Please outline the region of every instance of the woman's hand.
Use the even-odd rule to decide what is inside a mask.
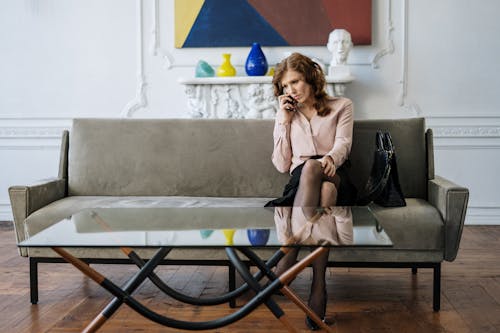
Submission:
[[[334,176],[336,171],[336,167],[335,165],[332,157],[328,155],[325,155],[324,157],[318,160],[319,162],[320,160],[323,170],[324,174],[329,177],[333,177]]]
[[[279,109],[277,114],[277,118],[280,123],[290,123],[293,117],[296,110],[296,106],[297,102],[289,95],[283,94],[285,95],[281,95],[278,97],[279,105]]]

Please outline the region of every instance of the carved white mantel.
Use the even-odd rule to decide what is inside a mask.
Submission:
[[[272,76],[236,76],[234,77],[183,78],[178,79],[179,83],[185,85],[185,91],[188,101],[188,106],[191,117],[196,118],[246,118],[251,119],[274,118],[278,106],[276,97],[273,95]],[[341,78],[334,78],[326,76],[328,94],[335,96],[344,96],[346,85],[354,80],[353,76]]]

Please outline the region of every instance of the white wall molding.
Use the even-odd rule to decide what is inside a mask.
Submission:
[[[71,119],[63,118],[30,118],[8,117],[0,117],[0,125],[0,150],[48,150],[59,149],[62,132],[71,127]]]
[[[71,119],[67,118],[48,117],[38,118],[33,118],[5,117],[0,117],[0,140],[5,139],[49,139],[60,138],[62,131],[71,127]]]
[[[160,56],[164,60],[163,69],[171,69],[175,61],[172,55],[167,51],[161,47],[160,37],[161,35],[160,31],[159,18],[159,0],[154,0],[153,13],[152,12],[153,22],[151,32],[152,37],[151,42],[150,51],[153,56]]]
[[[438,137],[459,138],[472,138],[476,137],[483,138],[500,138],[500,126],[439,126],[437,127],[433,127],[433,132],[434,136]]]
[[[426,118],[427,126],[433,130],[435,151],[443,150],[488,150],[500,148],[500,117],[438,117],[434,118]]]
[[[497,146],[500,138],[500,116],[479,115],[477,116],[438,116],[426,117],[426,123],[428,127],[432,128],[434,137],[446,139],[469,139],[473,138],[480,139],[487,139],[491,142],[497,142]],[[473,142],[469,142],[469,144],[474,144]]]
[[[31,139],[35,138],[42,139],[49,139],[60,138],[63,131],[68,128],[64,127],[55,127],[51,126],[49,127],[0,127],[0,139],[13,139],[11,138],[20,139]]]
[[[143,0],[136,0],[136,58],[137,56],[136,65],[137,74],[136,93],[134,98],[126,104],[121,113],[121,117],[131,117],[139,110],[147,106],[146,88],[147,84],[144,73],[144,62],[143,55],[144,51],[143,30]]]
[[[386,32],[386,37],[387,39],[386,44],[386,48],[380,50],[372,57],[371,64],[372,68],[377,69],[380,67],[379,64],[380,59],[384,57],[389,54],[393,54],[395,50],[393,38],[393,32],[394,28],[392,18],[392,0],[388,0],[387,9]]]
[[[500,124],[500,116],[497,114],[477,114],[472,115],[443,115],[435,114],[427,116],[426,118],[436,123],[460,123],[469,124],[471,120],[475,122],[482,122],[492,124],[490,123],[496,124]]]
[[[402,49],[401,70],[400,91],[398,102],[399,106],[405,107],[406,103],[407,92],[408,86],[408,0],[404,0],[402,4],[402,15],[403,19],[402,26],[402,40],[401,45]],[[420,111],[418,104],[414,104],[409,106],[409,108],[414,114],[418,114]]]

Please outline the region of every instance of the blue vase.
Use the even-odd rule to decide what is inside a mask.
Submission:
[[[266,74],[268,69],[268,64],[265,56],[261,48],[259,43],[253,43],[249,54],[246,61],[245,68],[247,75],[252,76],[262,76]]]
[[[268,241],[270,233],[270,229],[248,229],[247,232],[247,236],[250,242],[253,246],[261,246],[265,245]]]

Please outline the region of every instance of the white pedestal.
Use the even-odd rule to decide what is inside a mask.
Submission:
[[[328,75],[333,78],[342,78],[351,76],[350,70],[348,66],[344,65],[339,65],[335,66],[330,66],[329,68]]]

